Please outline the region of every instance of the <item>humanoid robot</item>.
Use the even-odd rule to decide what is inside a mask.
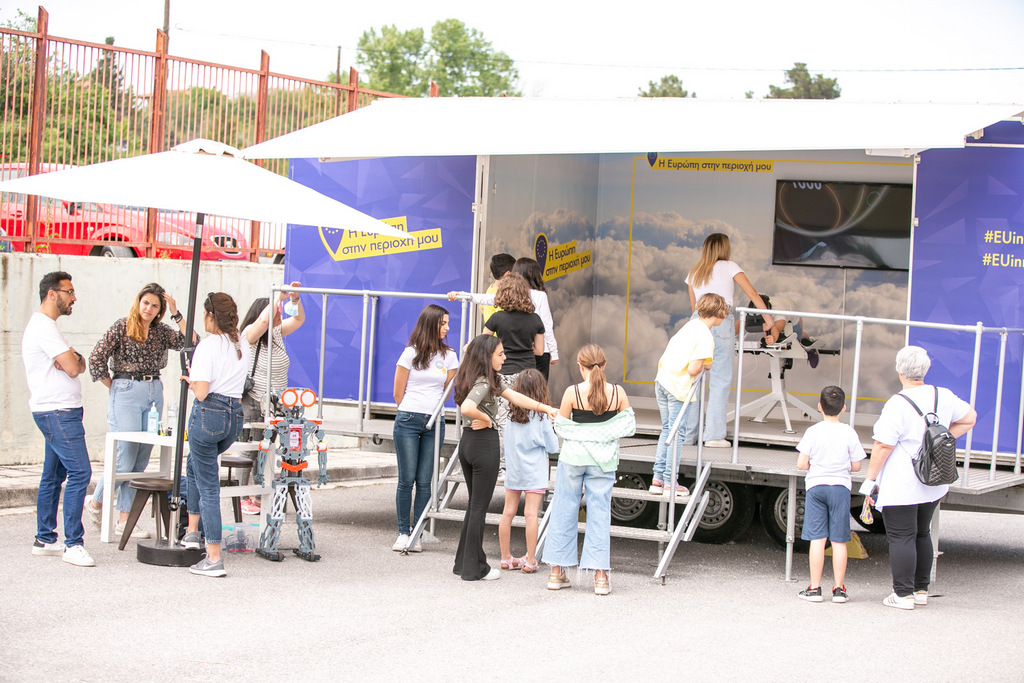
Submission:
[[[263,486],[266,455],[274,441],[280,437],[275,453],[279,457],[280,470],[271,483],[273,490],[271,509],[267,514],[267,524],[261,535],[257,554],[273,561],[281,561],[284,557],[277,551],[287,498],[290,490],[295,509],[300,546],[292,551],[301,558],[311,562],[319,560],[321,555],[316,554],[312,527],[311,482],[304,477],[302,472],[308,465],[307,459],[309,452],[307,441],[310,436],[316,436],[319,468],[318,487],[327,483],[325,434],[321,427],[321,421],[304,418],[304,410],[316,403],[316,393],[310,389],[288,388],[278,391],[279,405],[284,406],[284,417],[270,420],[260,443],[253,479],[259,485]]]

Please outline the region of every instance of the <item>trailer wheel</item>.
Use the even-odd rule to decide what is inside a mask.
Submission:
[[[769,537],[782,547],[786,548],[786,533],[789,498],[789,488],[765,488],[760,516],[762,525]],[[796,499],[796,515],[794,551],[805,552],[809,549],[809,543],[799,538],[803,523],[805,500],[805,492],[798,489]]]
[[[651,501],[620,498],[613,498],[611,500],[611,514],[613,524],[624,526],[646,528],[651,526],[651,521],[657,516],[657,505]],[[635,489],[647,491],[651,480],[640,474],[625,472],[619,472],[616,478],[615,487]]]
[[[705,490],[709,495],[709,502],[694,536],[695,540],[705,543],[722,544],[730,542],[745,531],[753,520],[756,504],[756,495],[750,487],[745,485],[711,480],[705,485]]]

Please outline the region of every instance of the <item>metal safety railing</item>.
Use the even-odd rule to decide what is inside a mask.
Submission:
[[[358,297],[362,299],[362,310],[359,358],[359,375],[356,389],[357,421],[357,431],[363,431],[366,420],[370,419],[371,409],[372,370],[375,357],[377,305],[380,298],[435,300],[449,301],[445,294],[400,292],[375,290],[357,290],[271,285],[269,301],[273,302],[277,293],[284,291],[320,295],[321,303],[317,397],[317,418],[322,420],[324,403],[329,400],[323,397],[325,368],[328,301],[330,297]],[[462,300],[461,305],[458,349],[463,349],[467,342],[467,325],[468,301]],[[268,386],[271,386],[272,360],[268,353],[267,376]],[[272,341],[272,327],[268,326],[267,338],[269,345]],[[270,400],[268,395],[266,406],[269,415]]]
[[[908,333],[911,328],[939,330],[968,333],[974,335],[974,343],[969,403],[973,408],[977,402],[981,363],[982,337],[987,334],[999,334],[999,357],[997,370],[994,421],[989,464],[989,480],[995,480],[998,456],[999,429],[1002,413],[1006,350],[1007,342],[1010,335],[1024,336],[1024,328],[986,327],[980,322],[973,325],[962,325],[819,313],[778,309],[772,309],[772,314],[794,318],[811,318],[854,323],[856,328],[852,374],[853,380],[849,413],[851,426],[856,423],[860,369],[865,325],[879,325],[904,328]],[[740,352],[737,364],[736,401],[732,459],[733,464],[738,463],[738,455],[744,357],[746,353]],[[1024,437],[1024,364],[1022,364],[1021,391],[1017,423],[1017,436],[1013,464],[1014,475],[1021,475],[1021,456]],[[967,433],[964,454],[964,464],[961,485],[969,485],[973,435],[973,429]],[[742,317],[749,313],[760,315],[759,309],[742,307],[736,307],[736,313]]]

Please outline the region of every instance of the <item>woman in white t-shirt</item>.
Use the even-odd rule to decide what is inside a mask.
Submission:
[[[206,557],[189,569],[192,574],[220,577],[226,575],[221,557],[221,522],[218,456],[229,448],[241,434],[243,419],[241,399],[250,361],[250,344],[239,332],[237,306],[229,295],[219,292],[209,294],[204,303],[204,326],[210,335],[198,344],[192,359],[188,381],[195,398],[188,424],[189,449],[187,475],[188,530],[181,543],[187,549],[202,549],[198,526],[201,518],[206,539]]]
[[[398,551],[406,550],[411,532],[410,505],[413,509],[413,520],[418,520],[429,501],[433,468],[433,453],[435,438],[444,441],[444,414],[440,414],[431,428],[427,429],[427,424],[449,383],[455,375],[459,362],[455,352],[446,342],[446,335],[449,329],[449,312],[442,307],[432,304],[422,310],[406,347],[397,362],[394,381],[394,396],[398,409],[394,425],[393,436],[398,465],[398,482],[396,494],[398,537],[391,549]],[[418,540],[410,551],[419,552],[423,549]],[[412,496],[414,483],[416,489],[415,502]]]
[[[882,603],[887,606],[908,610],[927,603],[933,554],[930,532],[931,518],[941,499],[948,491],[948,485],[927,486],[917,478],[912,464],[924,438],[925,420],[910,403],[911,401],[924,413],[934,412],[941,424],[947,425],[952,436],[959,438],[972,428],[977,418],[976,410],[948,389],[925,384],[923,380],[930,367],[930,359],[924,348],[907,345],[896,354],[896,368],[903,390],[888,400],[873,428],[873,445],[866,477],[860,492],[873,497],[868,499],[883,513],[893,579],[893,591]],[[877,494],[873,493],[877,482]]]
[[[703,437],[705,447],[727,447],[732,444],[725,440],[727,407],[731,385],[736,333],[734,315],[731,311],[733,307],[735,284],[739,286],[757,308],[767,311],[767,307],[738,264],[730,260],[731,252],[730,241],[727,235],[714,232],[705,239],[700,260],[686,278],[692,314],[691,320],[697,318],[696,303],[705,293],[714,293],[723,297],[730,310],[729,316],[719,325],[711,329],[715,341],[713,363],[709,372],[709,390]],[[687,416],[683,444],[695,444],[699,431],[699,410],[690,410]],[[771,330],[773,318],[766,312],[763,316],[765,331]]]

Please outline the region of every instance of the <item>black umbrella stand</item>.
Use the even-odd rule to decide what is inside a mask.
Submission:
[[[180,515],[181,492],[180,487],[184,450],[185,427],[189,410],[187,405],[189,386],[187,380],[181,379],[180,386],[177,421],[174,433],[175,445],[170,506],[171,512],[170,521],[166,539],[141,540],[137,546],[137,558],[139,562],[160,566],[181,567],[190,566],[200,561],[204,554],[204,550],[187,550],[176,543],[177,528]],[[200,212],[197,216],[191,266],[189,291],[186,309],[187,331],[185,345],[181,352],[181,374],[187,377],[194,348],[195,316],[204,215]]]

